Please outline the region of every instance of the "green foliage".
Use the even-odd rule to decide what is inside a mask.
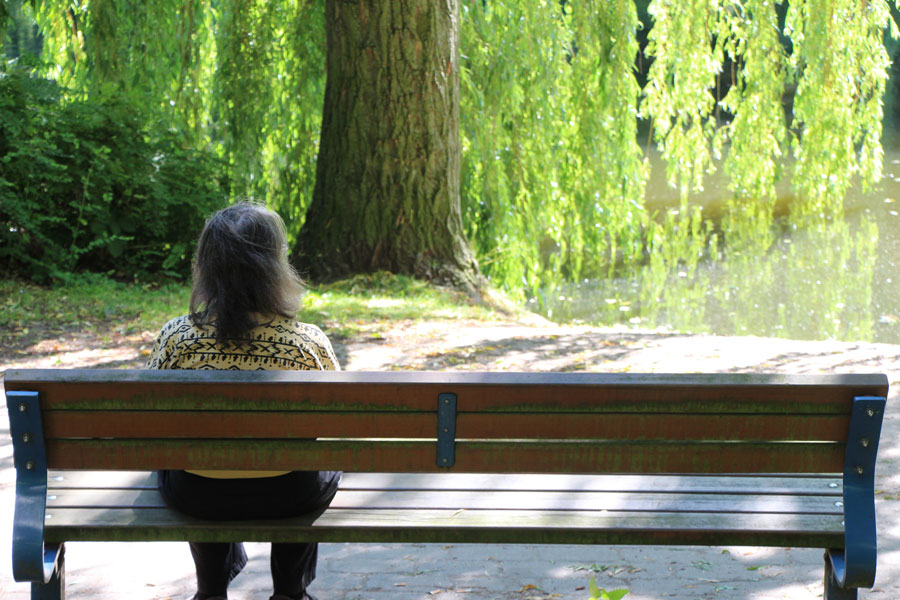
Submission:
[[[37,57],[41,54],[42,38],[34,22],[31,7],[27,0],[6,0],[0,2],[0,57],[5,55],[6,59],[13,60],[23,56]]]
[[[376,334],[391,321],[405,320],[416,321],[431,319],[465,319],[488,320],[496,318],[494,310],[474,302],[462,292],[434,286],[407,276],[380,272],[353,277],[311,288],[304,298],[299,315],[300,320],[321,324],[328,334],[344,337],[366,333]]]
[[[589,591],[591,595],[589,600],[619,600],[629,593],[627,589],[620,589],[608,591],[597,587],[594,577],[591,577],[589,584]]]
[[[690,189],[701,189],[705,173],[712,168],[713,155],[718,153],[718,146],[714,144],[716,125],[713,115],[717,101],[712,93],[722,66],[722,55],[717,43],[725,39],[715,37],[718,4],[731,4],[712,0],[654,0],[648,9],[655,23],[649,33],[648,54],[654,58],[644,90],[643,114],[653,119],[654,136],[668,163],[667,175],[670,183],[681,190],[682,198],[686,199]]]
[[[264,201],[284,217],[290,242],[298,233],[312,195],[325,80],[325,53],[324,1],[254,0],[207,2],[200,0],[151,0],[135,3],[107,0],[76,4],[54,0],[36,0],[36,18],[46,35],[44,51],[49,60],[47,73],[83,96],[94,98],[116,93],[145,108],[145,116],[154,130],[175,127],[195,149],[215,151],[226,162],[229,188],[236,197],[252,197]]]
[[[882,151],[881,144],[883,95],[890,61],[883,43],[884,32],[888,28],[893,38],[898,36],[897,26],[891,18],[888,4],[884,0],[868,2],[862,6],[854,0],[833,0],[823,5],[809,0],[792,0],[786,25],[795,44],[790,63],[799,76],[793,107],[795,126],[801,133],[793,140],[797,162],[794,181],[802,200],[797,212],[815,216],[824,209],[828,215],[841,214],[844,194],[852,182],[853,175],[860,173],[864,185],[877,181],[881,175]]]
[[[646,268],[648,284],[632,300],[643,306],[665,304],[682,286],[692,286],[684,306],[700,306],[709,275],[700,264],[721,261],[714,269],[751,274],[753,265],[735,257],[742,251],[764,256],[779,254],[773,220],[776,184],[790,176],[794,194],[789,211],[797,231],[829,229],[819,243],[856,240],[829,262],[860,269],[860,284],[871,274],[870,255],[862,238],[829,225],[842,218],[844,193],[858,180],[865,186],[880,178],[882,101],[889,62],[882,37],[898,30],[889,15],[893,0],[646,0],[646,22],[640,23],[634,0],[534,1],[460,0],[462,206],[466,232],[491,283],[521,297],[590,278],[610,282]],[[115,160],[144,180],[148,169],[127,146],[107,143],[83,130],[120,134],[127,123],[149,147],[168,139],[165,153],[183,157],[177,178],[202,184],[217,180],[206,151],[221,157],[233,195],[261,198],[285,217],[291,241],[300,228],[313,191],[325,79],[324,0],[149,0],[145,2],[34,0],[20,14],[33,14],[43,33],[44,73],[72,91],[72,106],[34,103],[28,119],[5,108],[9,131],[47,118],[46,136],[35,136],[7,157],[9,165],[39,164],[30,175],[48,189],[70,191],[57,214],[37,215],[44,196],[4,174],[0,198],[17,197],[18,206],[3,209],[21,222],[28,217],[27,235],[0,234],[15,243],[19,271],[45,276],[88,263],[106,269],[100,254],[132,256],[121,247],[134,233],[112,207],[132,185],[115,186]],[[666,162],[667,180],[681,192],[678,213],[649,214],[644,201],[653,142]],[[717,224],[702,216],[691,197],[720,163],[729,180],[726,215]],[[757,281],[773,280],[780,263],[758,266]],[[27,236],[32,246],[57,257],[32,259],[22,244]],[[62,244],[36,233],[52,226],[63,232]],[[0,20],[26,4],[5,0]],[[93,223],[106,220],[119,226],[82,225],[85,210]],[[140,126],[128,119],[140,105]],[[86,107],[103,105],[103,117]],[[179,233],[197,235],[183,224]],[[162,202],[163,215],[173,202]]]
[[[219,143],[219,150],[228,161],[234,195],[265,199],[269,206],[280,213],[287,225],[289,241],[293,241],[302,225],[313,191],[325,82],[325,41],[324,2],[303,2],[250,0],[220,3],[215,13],[218,26],[214,47],[205,50],[215,58],[215,92],[210,109],[219,117],[213,125]]]
[[[99,274],[87,273],[71,277],[65,285],[41,286],[28,282],[11,279],[0,280],[0,329],[14,336],[33,336],[48,328],[59,331],[71,330],[91,334],[108,334],[111,329],[110,323],[129,331],[157,333],[162,324],[174,317],[185,313],[190,289],[185,284],[172,282],[160,285],[125,283],[113,280]]]
[[[735,117],[725,123],[718,132],[723,144],[726,140],[730,145],[724,168],[729,177],[730,188],[736,198],[743,199],[751,212],[756,211],[755,204],[764,207],[766,215],[771,216],[771,203],[775,197],[775,183],[782,175],[780,159],[784,156],[787,133],[782,99],[787,81],[787,56],[779,35],[778,17],[775,4],[767,0],[748,0],[722,12],[720,30],[725,56],[734,64],[743,63],[743,68],[736,71],[733,83],[721,103],[722,108]]]
[[[32,0],[34,15],[44,34],[43,57],[46,63],[45,73],[82,98],[101,99],[110,95],[123,96],[129,101],[146,109],[148,118],[161,110],[167,114],[163,128],[176,124],[186,131],[202,128],[207,115],[201,108],[208,97],[211,75],[208,61],[204,60],[203,46],[211,42],[212,15],[201,0],[144,0],[140,2],[123,2],[119,0],[93,0],[81,3],[46,0]]]
[[[210,154],[191,149],[178,134],[167,130],[148,132],[140,109],[123,98],[111,96],[101,102],[86,100],[63,102],[61,89],[54,82],[33,76],[27,67],[0,65],[0,229],[0,256],[7,273],[17,273],[38,281],[66,278],[67,273],[83,270],[114,273],[128,277],[159,273],[180,277],[188,273],[193,242],[207,214],[225,203],[219,163]]]
[[[618,262],[633,262],[641,256],[641,232],[646,216],[640,204],[648,167],[636,142],[638,84],[630,74],[637,50],[635,6],[631,0],[567,3],[564,8],[549,0],[532,5],[499,0],[490,2],[463,2],[461,45],[462,64],[461,129],[463,138],[462,199],[464,219],[482,267],[495,283],[507,289],[535,292],[540,286],[604,273]]]

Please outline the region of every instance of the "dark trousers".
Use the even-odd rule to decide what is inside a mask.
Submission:
[[[168,505],[188,515],[211,520],[234,520],[287,518],[317,511],[327,507],[337,491],[341,476],[341,472],[323,471],[299,471],[276,477],[245,479],[213,479],[181,471],[159,471],[159,489]],[[190,542],[190,546],[196,569],[199,596],[225,596],[228,585],[242,570],[248,559],[242,543],[200,543]],[[292,597],[300,597],[315,577],[317,543],[273,543],[270,560],[274,593]]]

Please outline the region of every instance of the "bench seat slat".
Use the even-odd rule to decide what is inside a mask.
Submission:
[[[744,476],[660,475],[580,475],[558,474],[473,474],[454,473],[440,474],[345,473],[341,485],[341,489],[416,489],[451,490],[484,489],[565,491],[569,490],[621,492],[641,492],[651,488],[657,492],[742,494],[746,493],[842,496],[842,483],[840,474],[781,477],[776,475]]]
[[[318,516],[274,521],[211,523],[179,515],[167,509],[60,509],[52,512],[45,534],[48,541],[220,541],[297,541],[352,542],[533,543],[759,545],[802,547],[832,547],[843,540],[841,517],[830,515],[733,514],[616,512],[607,514],[585,511],[346,509],[330,509]]]
[[[845,444],[836,443],[741,443],[715,442],[691,444],[616,441],[610,442],[516,442],[458,441],[454,471],[460,472],[633,473],[720,473],[837,472],[842,470]],[[432,441],[379,441],[377,445],[365,440],[226,440],[156,440],[151,443],[141,440],[48,440],[47,445],[48,465],[58,469],[98,468],[116,470],[145,470],[165,467],[185,469],[306,470],[324,469],[371,472],[433,472],[441,470],[436,466]]]
[[[629,493],[642,492],[652,488],[656,493],[732,494],[815,495],[838,499],[842,498],[842,478],[840,474],[780,477],[776,475],[749,476],[611,475],[442,473],[436,474],[377,473],[344,473],[341,490],[476,490],[489,489],[516,491],[544,490],[549,491],[599,491]],[[72,489],[155,489],[157,484],[156,473],[143,471],[55,471],[49,473],[50,493]]]
[[[841,515],[843,511],[831,497],[817,496],[709,494],[586,492],[561,491],[557,492],[476,490],[466,491],[404,490],[376,490],[340,490],[330,505],[336,509],[374,509],[397,508],[409,509],[520,510],[540,510],[621,511],[817,514]],[[119,508],[136,507],[163,508],[165,503],[158,491],[154,490],[59,490],[48,495],[47,509],[50,513],[60,508]]]
[[[427,438],[435,435],[435,413],[386,413],[274,411],[265,412],[231,411],[168,411],[49,410],[44,412],[45,437],[49,439],[113,437],[120,438],[301,438],[332,437]],[[566,414],[537,412],[526,414],[464,413],[458,415],[456,425],[457,438],[482,439],[585,439],[752,440],[840,441],[845,439],[849,423],[848,415],[752,415],[572,413]],[[498,419],[502,421],[503,427],[497,427]]]

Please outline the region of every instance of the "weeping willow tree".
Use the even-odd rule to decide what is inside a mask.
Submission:
[[[772,213],[779,181],[791,180],[795,223],[838,222],[847,188],[855,181],[870,183],[880,178],[882,102],[890,61],[884,47],[885,32],[896,35],[888,0],[576,0],[461,0],[457,2],[332,0],[307,0],[92,0],[81,2],[34,0],[28,5],[44,36],[45,71],[79,95],[127,94],[177,121],[191,143],[213,148],[229,163],[233,195],[261,198],[285,215],[293,241],[308,217],[306,245],[324,244],[314,237],[341,219],[341,240],[315,258],[331,262],[333,273],[384,267],[428,275],[442,269],[411,269],[395,260],[376,260],[386,242],[351,251],[365,259],[349,265],[347,247],[369,238],[375,224],[406,246],[422,236],[457,240],[441,247],[447,264],[472,264],[458,230],[459,220],[483,272],[498,286],[532,293],[549,284],[610,276],[639,266],[659,275],[645,293],[650,300],[667,292],[666,273],[694,274],[701,258],[716,258],[725,244],[765,253],[773,244]],[[442,110],[452,117],[458,111],[459,174],[452,158],[440,161],[448,192],[447,213],[427,214],[437,188],[418,184],[413,165],[443,155],[415,132],[433,125],[451,146],[458,135],[426,106],[430,88],[438,77],[459,78],[459,92]],[[666,178],[680,193],[681,207],[652,216],[644,203],[651,154],[659,152],[666,162]],[[728,175],[730,199],[720,224],[707,222],[691,198],[717,167]],[[358,66],[351,55],[334,58],[336,35],[360,41]],[[354,114],[341,107],[355,89],[365,110]],[[399,213],[393,209],[405,193],[416,197]],[[446,67],[422,57],[446,57]],[[353,124],[334,120],[342,110]]]
[[[315,193],[294,256],[298,267],[318,278],[333,278],[361,272],[384,270],[415,275],[476,292],[481,278],[463,231],[460,209],[459,73],[459,7],[456,0],[402,0],[370,3],[341,0],[326,1],[327,54],[327,87]]]

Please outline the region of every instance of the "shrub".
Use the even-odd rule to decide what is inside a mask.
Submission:
[[[150,120],[135,103],[115,94],[100,101],[86,100],[64,101],[62,90],[52,81],[33,76],[25,66],[0,65],[0,262],[9,272],[38,282],[66,278],[67,273],[89,271],[110,273],[123,278],[143,278],[160,273],[178,278],[188,272],[195,239],[207,215],[227,202],[224,165],[209,152],[192,149],[175,128],[156,120],[152,130],[145,124]]]

